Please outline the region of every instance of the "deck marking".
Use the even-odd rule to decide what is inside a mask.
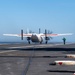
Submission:
[[[0,53],[4,53],[16,51],[18,50],[8,50],[6,51],[1,51]]]

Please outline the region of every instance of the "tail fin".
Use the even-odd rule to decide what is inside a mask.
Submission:
[[[29,29],[27,27],[27,33],[29,33]]]
[[[34,33],[32,31],[27,28],[26,34],[27,32],[27,34]]]
[[[27,27],[26,33],[29,34],[29,29]]]

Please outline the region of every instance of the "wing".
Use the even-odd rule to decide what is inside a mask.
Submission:
[[[21,34],[2,34],[5,36],[12,36],[21,37]],[[31,37],[33,35],[31,34],[23,34],[23,37]]]
[[[47,37],[51,37],[62,36],[72,35],[74,33],[66,33],[64,34],[46,34]],[[42,37],[45,37],[45,34],[41,34]]]

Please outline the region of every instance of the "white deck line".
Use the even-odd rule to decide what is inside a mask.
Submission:
[[[1,51],[0,53],[4,53],[16,51],[18,50],[9,50],[7,51]]]

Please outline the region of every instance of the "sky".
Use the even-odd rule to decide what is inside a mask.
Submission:
[[[39,30],[37,29],[41,28],[41,32],[45,33],[45,29],[52,31],[54,33],[73,33],[73,35],[71,36],[55,37],[50,41],[62,41],[62,38],[65,37],[66,37],[67,41],[70,42],[75,42],[75,0],[0,0],[0,41],[21,41],[21,39],[16,37],[7,37],[2,35],[6,33],[10,33],[14,34],[15,33],[20,34],[21,29],[23,29],[25,33],[27,29],[32,30],[34,32],[38,33]]]

